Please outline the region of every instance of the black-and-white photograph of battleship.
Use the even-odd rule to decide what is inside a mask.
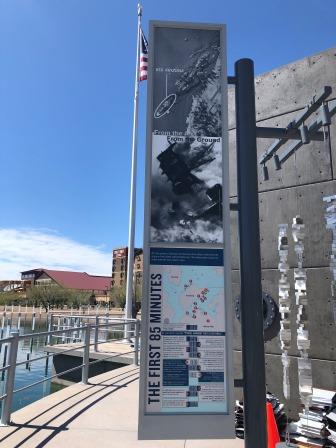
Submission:
[[[159,28],[156,32],[156,42],[154,60],[152,164],[151,213],[151,242],[174,242],[223,243],[222,222],[222,149],[221,126],[220,35],[219,30],[202,30]]]

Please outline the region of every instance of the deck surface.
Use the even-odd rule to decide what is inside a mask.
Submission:
[[[137,441],[138,399],[138,385],[139,369],[134,366],[125,366],[92,378],[88,385],[78,384],[66,388],[44,398],[12,414],[12,425],[8,427],[0,427],[0,446],[8,448],[39,448],[43,447],[54,448],[90,448],[94,447],[105,448],[241,448],[245,445],[242,440],[186,440],[164,441]]]

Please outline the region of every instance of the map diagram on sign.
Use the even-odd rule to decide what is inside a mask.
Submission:
[[[224,298],[223,267],[213,266],[171,266],[161,266],[163,293],[163,308],[164,324],[174,324],[197,325],[197,331],[208,330],[214,331],[222,329],[224,318]],[[219,322],[221,327],[216,328]]]

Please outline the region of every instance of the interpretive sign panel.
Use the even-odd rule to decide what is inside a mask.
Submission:
[[[198,249],[152,248],[150,252],[150,282],[151,286],[149,306],[149,330],[148,373],[147,398],[146,408],[148,412],[180,412],[184,413],[227,412],[227,397],[225,391],[225,345],[224,290],[223,251],[219,249]]]
[[[227,103],[225,29],[223,25],[182,24],[167,22],[151,22],[149,44],[146,185],[144,239],[144,261],[141,348],[139,439],[165,439],[234,437],[231,344],[231,326],[228,177],[227,132]]]

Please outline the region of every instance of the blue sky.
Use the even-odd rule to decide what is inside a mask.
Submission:
[[[111,251],[113,247],[126,245],[127,238],[131,143],[136,39],[136,0],[0,0],[0,186],[1,202],[0,225],[0,279],[8,277],[17,278],[20,270],[39,266],[79,270],[108,275],[111,267]],[[143,27],[146,33],[149,19],[226,23],[228,27],[228,70],[232,74],[234,61],[242,57],[254,58],[256,74],[261,73],[336,45],[336,8],[334,0],[265,1],[181,0],[144,0]],[[141,83],[139,146],[137,224],[136,243],[142,245],[145,105],[146,85]]]

